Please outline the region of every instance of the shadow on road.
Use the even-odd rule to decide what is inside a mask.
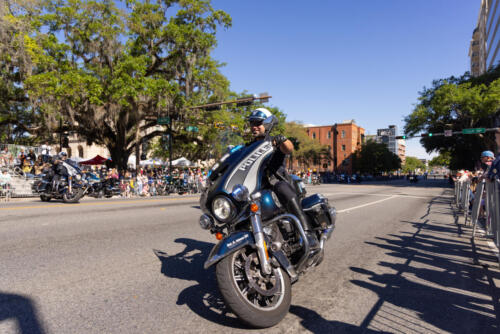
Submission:
[[[379,265],[385,273],[381,274],[358,267],[351,267],[351,271],[364,275],[363,279],[352,280],[351,282],[376,293],[380,298],[361,324],[361,328],[367,328],[378,322],[383,323],[386,327],[405,328],[412,331],[435,332],[428,324],[445,331],[455,333],[499,333],[500,308],[499,304],[500,290],[493,284],[492,275],[498,276],[498,272],[487,271],[484,267],[474,265],[474,251],[470,244],[456,239],[462,232],[455,223],[440,223],[432,219],[434,213],[446,211],[450,207],[450,201],[444,202],[442,198],[435,198],[430,202],[427,213],[421,218],[428,218],[421,222],[402,222],[414,224],[417,230],[413,235],[405,232],[378,238],[376,242],[365,243],[387,250],[387,255],[394,257],[394,261],[380,262]]]
[[[337,321],[331,321],[325,319],[315,311],[306,308],[301,306],[292,305],[290,308],[290,312],[301,318],[301,325],[306,329],[314,333],[350,333],[354,334],[369,333],[367,334],[376,333],[390,333],[377,330],[364,329],[358,326],[353,325]]]
[[[177,305],[187,305],[193,312],[206,319],[215,323],[229,327],[247,329],[226,307],[222,297],[219,292],[215,278],[214,267],[205,270],[203,266],[214,244],[186,238],[179,238],[174,241],[187,245],[182,252],[170,256],[164,252],[157,250],[153,250],[161,262],[161,271],[165,276],[189,281],[193,281],[197,283],[181,291],[178,297]]]
[[[36,310],[30,298],[15,294],[4,293],[0,291],[0,323],[7,320],[16,320],[18,332],[24,334],[38,334],[45,333],[41,324],[38,319]]]

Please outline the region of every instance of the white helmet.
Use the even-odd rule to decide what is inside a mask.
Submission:
[[[248,118],[248,121],[252,123],[253,122],[262,122],[268,118],[272,116],[272,113],[268,110],[265,108],[260,108],[253,110]]]
[[[272,129],[278,122],[277,118],[267,109],[265,108],[259,108],[254,110],[253,110],[249,117],[248,116],[248,121],[251,123],[260,123],[265,126],[264,127],[266,131],[266,133],[269,133]]]

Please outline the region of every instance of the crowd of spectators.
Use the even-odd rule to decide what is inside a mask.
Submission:
[[[167,167],[153,167],[145,166],[138,169],[128,169],[123,171],[119,171],[115,168],[107,168],[104,166],[84,166],[83,171],[87,179],[96,182],[108,181],[111,186],[119,187],[120,194],[124,197],[138,196],[142,196],[146,197],[151,196],[163,195],[175,192],[183,194],[200,192],[206,184],[207,173],[202,168],[173,168],[171,175]]]

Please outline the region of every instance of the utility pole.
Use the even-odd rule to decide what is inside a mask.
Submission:
[[[333,127],[333,155],[334,171],[335,175],[336,175],[338,171],[337,168],[337,133],[338,135],[337,128],[337,123],[335,123]]]

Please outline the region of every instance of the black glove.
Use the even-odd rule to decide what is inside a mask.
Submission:
[[[273,144],[277,147],[278,147],[286,141],[287,139],[286,137],[280,134],[280,135],[275,136],[273,139]]]

